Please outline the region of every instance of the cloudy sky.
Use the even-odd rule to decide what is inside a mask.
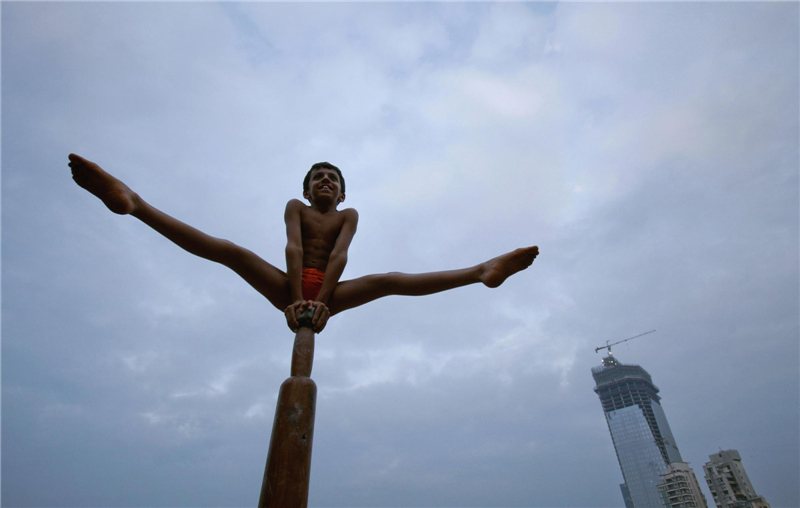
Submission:
[[[619,507],[622,477],[590,372],[603,358],[593,348],[653,329],[657,332],[613,348],[620,361],[642,365],[653,377],[681,453],[702,479],[702,465],[719,449],[738,448],[754,486],[775,508],[800,506],[799,252],[798,147],[798,3],[545,4],[541,3],[322,3],[2,3],[2,506],[253,506],[257,502],[279,384],[288,376],[292,338],[281,315],[230,270],[188,255],[133,218],[114,215],[70,179],[66,154],[80,153],[118,176],[155,206],[213,235],[233,240],[283,268],[285,201],[300,196],[302,179],[310,164],[326,159],[344,169],[348,205],[360,210],[360,222],[343,279],[383,271],[417,272],[469,266],[522,245],[539,244],[542,253],[532,267],[495,290],[474,286],[423,298],[391,297],[336,316],[318,338],[313,378],[319,389],[310,495],[311,506],[458,506]]]

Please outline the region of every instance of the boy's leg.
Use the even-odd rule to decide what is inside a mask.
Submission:
[[[131,214],[185,250],[193,254],[222,264],[232,269],[281,311],[290,304],[289,297],[288,281],[285,273],[262,259],[252,252],[229,241],[210,236],[164,213],[147,203],[122,182],[106,172],[96,164],[78,156],[70,154],[70,166],[76,183],[101,199],[108,208],[117,214]]]
[[[330,299],[328,306],[332,315],[364,304],[379,298],[391,295],[419,296],[432,294],[479,282],[489,287],[498,287],[510,276],[530,266],[538,254],[538,247],[534,246],[513,251],[472,267],[463,269],[416,274],[407,274],[398,272],[370,275],[342,282],[337,285]]]

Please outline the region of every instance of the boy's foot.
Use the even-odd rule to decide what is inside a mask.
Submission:
[[[113,212],[119,214],[129,214],[133,212],[135,207],[135,193],[122,182],[106,172],[96,164],[77,155],[70,153],[69,158],[73,179],[77,184],[101,199],[106,206]]]
[[[483,264],[483,270],[480,279],[487,287],[494,288],[499,286],[510,276],[529,267],[537,256],[539,252],[537,245],[532,247],[521,248],[492,259]]]

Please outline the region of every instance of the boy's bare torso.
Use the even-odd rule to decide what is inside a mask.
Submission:
[[[326,213],[320,213],[297,199],[292,199],[291,204],[299,209],[300,217],[303,252],[303,267],[317,269],[325,273],[329,258],[343,225],[348,210],[332,210]]]

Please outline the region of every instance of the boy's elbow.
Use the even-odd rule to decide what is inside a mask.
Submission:
[[[347,252],[333,252],[329,259],[329,264],[334,263],[339,263],[343,265],[346,265],[348,259]]]
[[[291,243],[287,245],[285,251],[287,257],[293,257],[298,256],[302,257],[303,253],[302,247]]]

